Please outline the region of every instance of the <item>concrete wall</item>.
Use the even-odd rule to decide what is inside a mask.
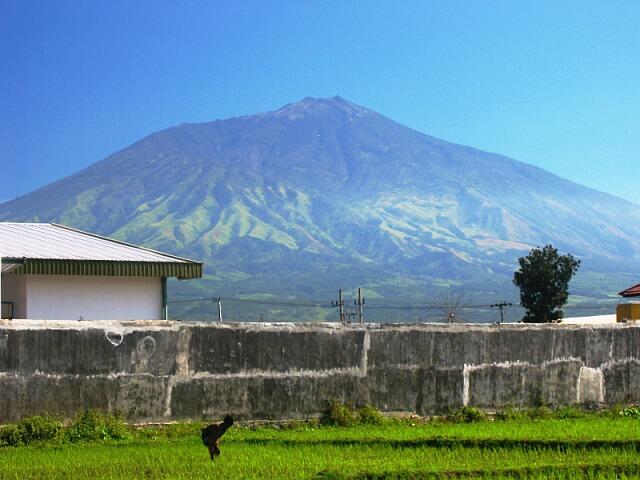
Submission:
[[[2,301],[14,301],[15,318],[62,320],[123,320],[139,319],[148,320],[161,318],[162,302],[162,292],[161,279],[157,277],[124,277],[33,275],[4,275],[2,281]]]
[[[0,422],[12,421],[26,415],[49,412],[70,416],[80,409],[95,408],[123,412],[131,421],[160,421],[178,419],[220,418],[227,412],[243,418],[302,418],[319,415],[331,397],[357,405],[370,403],[385,411],[404,411],[422,414],[438,413],[466,404],[490,409],[510,405],[594,403],[614,404],[640,402],[640,328],[632,325],[575,326],[549,325],[493,325],[489,326],[423,325],[418,326],[378,325],[348,327],[326,324],[182,324],[175,322],[5,322],[0,324]]]

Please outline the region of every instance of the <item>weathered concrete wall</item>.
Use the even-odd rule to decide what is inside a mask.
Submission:
[[[0,323],[0,422],[12,421],[24,416],[46,412],[72,417],[76,411],[91,408],[120,411],[131,421],[161,421],[175,419],[218,418],[228,412],[243,418],[302,418],[319,415],[331,397],[357,405],[369,403],[387,411],[409,411],[427,415],[463,405],[493,408],[510,405],[594,403],[614,404],[640,402],[640,327],[629,325],[578,326],[546,325],[391,325],[343,326],[327,324],[182,324],[174,322],[46,322],[15,321]]]

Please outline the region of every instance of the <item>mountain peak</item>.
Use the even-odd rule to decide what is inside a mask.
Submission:
[[[371,296],[415,295],[419,299],[447,288],[462,287],[478,298],[509,298],[515,259],[534,246],[550,243],[583,259],[585,278],[576,293],[603,296],[633,283],[627,272],[640,271],[640,214],[635,206],[566,181],[549,173],[504,157],[435,139],[339,97],[319,98],[306,97],[272,112],[162,130],[84,170],[23,197],[0,204],[0,220],[62,223],[151,248],[201,260],[211,267],[203,284],[190,292],[181,286],[186,297],[201,288],[231,296],[242,292],[262,298],[290,296],[320,298],[337,288],[367,287]],[[590,278],[602,279],[593,286]],[[301,308],[284,315],[297,315]]]
[[[357,105],[339,96],[324,98],[306,97],[294,103],[288,104],[277,110],[273,114],[280,117],[287,117],[292,120],[309,116],[316,116],[326,114],[330,112],[337,112],[353,116],[363,116],[375,114],[372,111]]]

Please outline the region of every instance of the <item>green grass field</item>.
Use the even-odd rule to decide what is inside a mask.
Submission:
[[[291,479],[314,478],[331,479],[438,478],[640,478],[640,419],[590,415],[582,418],[500,421],[496,420],[465,424],[441,422],[417,423],[390,421],[378,426],[331,427],[300,423],[286,429],[269,426],[257,428],[233,427],[225,436],[221,445],[222,455],[211,463],[206,449],[201,443],[197,425],[183,425],[156,430],[147,428],[136,433],[126,440],[85,443],[50,442],[0,448],[0,479],[153,479],[168,478],[185,479],[210,478]]]

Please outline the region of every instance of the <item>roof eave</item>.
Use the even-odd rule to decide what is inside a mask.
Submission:
[[[49,259],[23,259],[23,263],[18,265],[11,272],[16,274],[39,275],[71,275],[94,276],[172,277],[183,279],[201,278],[203,264],[199,262],[150,262],[128,261],[94,260],[71,260]]]

